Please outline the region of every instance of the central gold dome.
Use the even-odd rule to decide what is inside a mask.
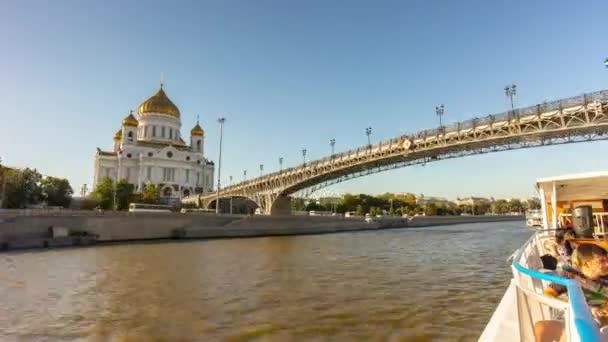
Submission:
[[[144,115],[148,113],[157,113],[164,114],[180,118],[180,112],[176,105],[170,100],[164,91],[162,85],[161,85],[160,89],[153,96],[149,98],[140,105],[138,111],[140,115]]]

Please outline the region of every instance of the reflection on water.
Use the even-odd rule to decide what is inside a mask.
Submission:
[[[511,273],[504,259],[531,234],[520,222],[512,223],[497,223],[314,236],[257,238],[176,243],[125,245],[20,253],[0,254],[0,336],[3,341],[194,341],[211,340],[244,341],[252,340],[279,341],[297,340],[426,341],[434,340],[469,341],[478,337],[506,288]]]

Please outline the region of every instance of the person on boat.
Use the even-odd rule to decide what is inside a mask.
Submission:
[[[584,244],[577,248],[572,255],[572,264],[563,264],[559,273],[563,277],[578,280],[590,306],[608,304],[608,252],[599,246],[592,244]],[[558,297],[566,292],[566,288],[558,284],[552,283],[544,291],[547,296]]]
[[[594,318],[600,327],[608,324],[608,253],[602,248],[593,244],[585,244],[578,247],[572,255],[572,267],[565,265],[562,267],[561,276],[577,280],[580,284],[588,304],[591,306],[591,311]],[[535,323],[534,329],[536,341],[540,342],[549,341],[566,341],[564,322],[555,320],[543,320]],[[543,291],[546,295],[557,298],[562,294],[566,293],[566,287],[553,283]]]

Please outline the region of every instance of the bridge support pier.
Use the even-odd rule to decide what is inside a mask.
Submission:
[[[284,216],[291,215],[291,196],[279,195],[274,200],[271,206],[269,215],[273,216]]]

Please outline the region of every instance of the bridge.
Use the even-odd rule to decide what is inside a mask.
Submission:
[[[355,178],[379,172],[451,158],[516,149],[608,139],[608,90],[604,90],[497,114],[421,131],[349,150],[235,184],[221,189],[219,193],[219,198],[246,198],[255,202],[265,215],[286,215],[290,213],[290,195],[300,191],[314,192],[318,189]],[[191,195],[182,199],[183,204],[206,208],[215,205],[216,193]]]

